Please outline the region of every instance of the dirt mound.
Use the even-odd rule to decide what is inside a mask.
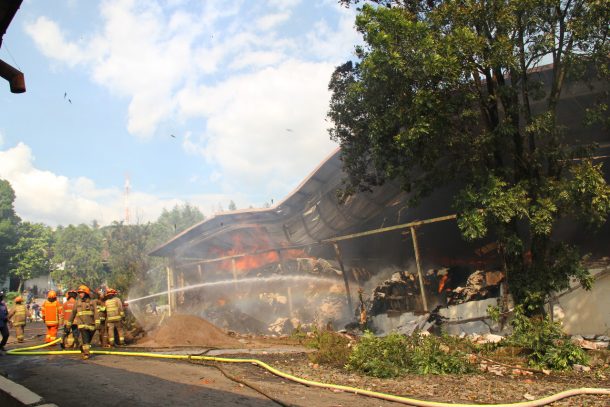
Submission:
[[[190,315],[175,315],[163,321],[160,327],[155,330],[138,344],[142,346],[159,347],[186,346],[217,347],[242,347],[242,344],[211,323],[199,317]]]

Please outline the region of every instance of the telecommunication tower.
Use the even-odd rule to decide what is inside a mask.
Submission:
[[[131,187],[130,176],[126,172],[125,176],[124,193],[124,209],[125,207],[124,221],[125,225],[130,223],[130,217],[129,198]]]

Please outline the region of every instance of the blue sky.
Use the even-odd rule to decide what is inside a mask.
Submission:
[[[353,56],[353,49],[359,37],[353,28],[353,10],[345,10],[333,0],[281,0],[217,1],[159,0],[43,1],[25,0],[4,38],[0,58],[25,72],[27,93],[18,95],[10,94],[6,82],[0,90],[0,178],[9,179],[17,194],[16,208],[21,218],[53,225],[97,221],[106,224],[123,218],[125,205],[130,208],[131,222],[154,220],[163,209],[185,201],[197,205],[209,216],[232,200],[240,207],[259,207],[273,198],[277,203],[337,146],[329,140],[325,118],[329,99],[327,87],[333,68]],[[126,176],[131,180],[131,190],[127,204],[123,193]]]

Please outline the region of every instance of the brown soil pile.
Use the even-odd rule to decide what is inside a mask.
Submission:
[[[139,344],[140,346],[161,347],[184,346],[217,347],[225,347],[229,348],[242,347],[242,344],[211,323],[199,317],[190,315],[175,315],[162,322],[161,326],[143,339]]]

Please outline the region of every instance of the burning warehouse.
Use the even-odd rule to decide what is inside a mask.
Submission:
[[[200,315],[222,327],[242,332],[287,333],[301,324],[331,324],[337,328],[357,320],[363,310],[376,330],[385,331],[395,328],[409,330],[431,323],[428,313],[436,309],[450,332],[490,330],[484,323],[487,305],[500,305],[509,300],[493,240],[466,243],[461,237],[451,210],[454,188],[439,190],[415,207],[408,207],[408,194],[391,181],[369,192],[357,193],[340,204],[336,192],[345,176],[342,170],[340,151],[336,151],[316,168],[301,184],[280,203],[271,208],[221,213],[183,232],[151,253],[168,259],[167,276],[167,299],[170,311]],[[570,127],[570,137],[578,143],[596,141],[600,146],[597,160],[607,163],[610,153],[610,136],[600,128],[587,128],[573,124],[582,122],[584,108],[600,96],[585,85],[569,85],[560,104],[559,115]],[[560,225],[558,233],[562,239],[580,243],[601,265],[596,275],[599,284],[607,284],[610,234],[610,225],[606,224],[596,236],[577,229],[569,224]],[[152,294],[143,280],[141,286],[132,288],[131,298]],[[610,315],[605,315],[600,323],[605,326],[584,328],[606,334],[610,323]],[[549,75],[549,69],[536,74]],[[561,305],[560,294],[555,305]],[[606,178],[610,178],[606,164]]]

